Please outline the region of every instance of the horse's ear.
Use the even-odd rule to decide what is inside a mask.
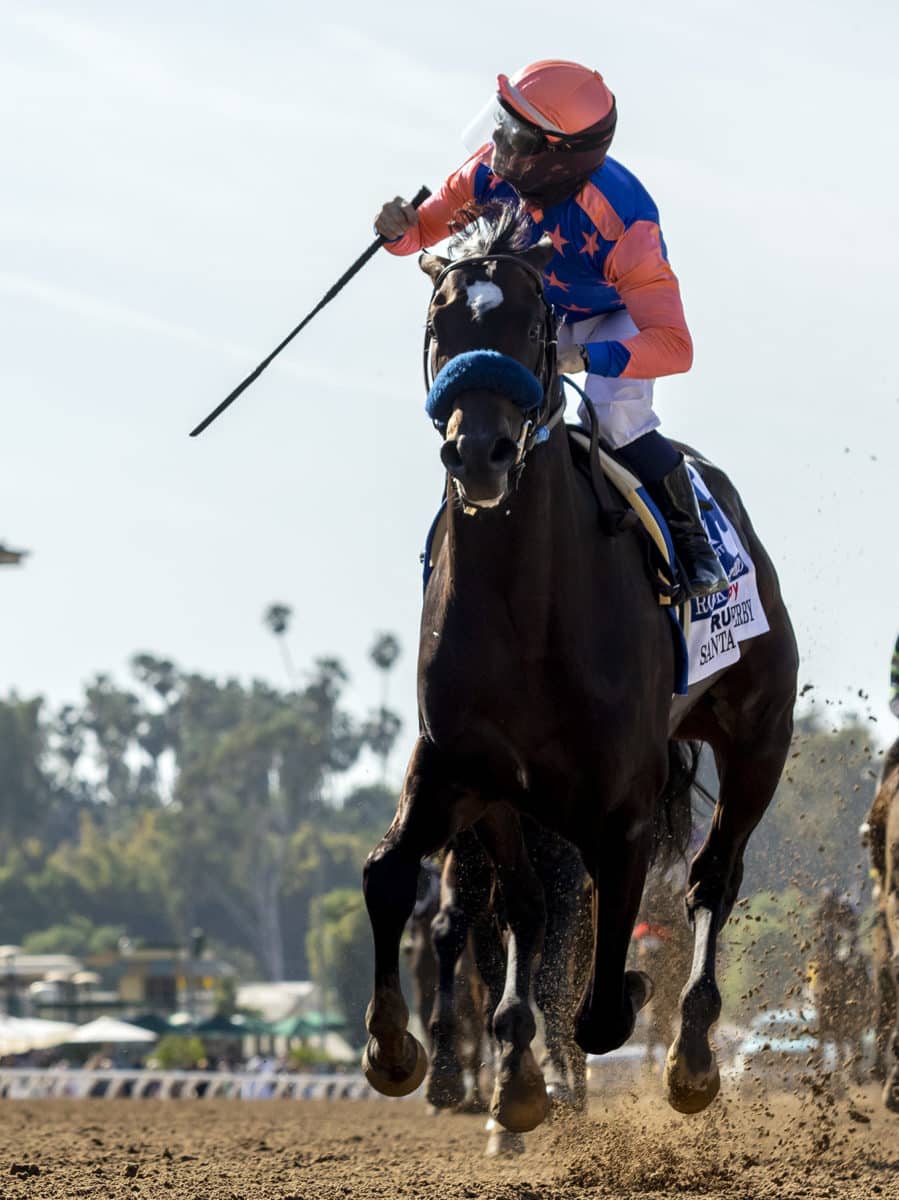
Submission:
[[[450,259],[427,253],[422,253],[419,257],[419,265],[422,271],[429,275],[435,283],[439,275],[449,263]]]
[[[521,257],[537,270],[542,272],[554,254],[554,245],[549,235],[545,234],[539,241],[524,252]]]

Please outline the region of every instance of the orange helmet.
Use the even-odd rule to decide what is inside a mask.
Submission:
[[[580,134],[605,121],[615,109],[614,98],[599,73],[576,63],[560,60],[542,60],[522,68],[511,77],[502,74],[498,75],[498,93],[500,101],[519,116],[550,133],[563,134]]]
[[[602,165],[614,134],[617,117],[614,97],[598,73],[575,63],[559,60],[542,60],[518,70],[513,76],[498,75],[496,97],[468,128],[465,137],[470,151],[490,140],[493,144],[491,164],[496,175],[512,184],[524,198],[548,206],[574,193]]]

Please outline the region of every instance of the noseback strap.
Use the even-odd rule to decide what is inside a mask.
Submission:
[[[492,350],[474,350],[457,355],[448,361],[435,377],[426,399],[426,413],[439,426],[445,426],[450,419],[456,398],[466,391],[481,390],[496,392],[508,398],[525,412],[540,408],[544,402],[544,391],[542,383],[526,366],[509,356]]]

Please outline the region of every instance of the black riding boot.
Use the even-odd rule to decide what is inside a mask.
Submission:
[[[681,572],[684,589],[688,596],[699,597],[727,590],[729,582],[709,541],[700,514],[694,489],[684,460],[650,489],[668,525]]]

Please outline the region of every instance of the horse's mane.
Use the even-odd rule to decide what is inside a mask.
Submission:
[[[492,201],[481,206],[463,210],[457,215],[455,223],[457,230],[448,246],[449,257],[453,260],[496,254],[519,254],[533,243],[534,229],[524,204],[513,205]]]

